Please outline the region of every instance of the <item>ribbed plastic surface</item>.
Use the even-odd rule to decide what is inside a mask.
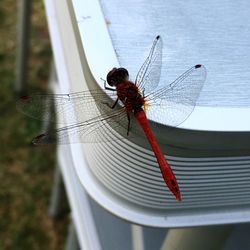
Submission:
[[[154,156],[151,151],[138,146],[134,143],[121,141],[117,141],[112,143],[94,144],[86,146],[86,156],[91,170],[96,177],[106,188],[123,199],[140,206],[156,209],[165,210],[172,210],[176,212],[176,209],[220,207],[225,205],[229,206],[250,204],[250,157],[220,157],[192,158],[176,157],[166,156],[177,178],[183,198],[182,202],[177,202],[164,183],[162,176]]]

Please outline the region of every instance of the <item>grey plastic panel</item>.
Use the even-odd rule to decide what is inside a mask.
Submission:
[[[109,250],[113,249],[126,250],[132,249],[132,243],[131,224],[112,215],[102,208],[94,201],[90,198],[89,200],[92,210],[92,212],[99,237],[102,247],[103,250]]]

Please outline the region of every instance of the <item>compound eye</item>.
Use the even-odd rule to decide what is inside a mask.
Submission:
[[[115,82],[113,78],[112,80],[110,80],[109,84],[110,86],[114,86],[115,84]]]

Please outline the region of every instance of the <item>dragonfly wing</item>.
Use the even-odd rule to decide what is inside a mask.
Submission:
[[[162,40],[160,36],[157,36],[154,41],[151,49],[149,54],[147,58],[141,67],[136,77],[135,83],[140,89],[146,93],[148,93],[154,90],[158,85],[160,78],[161,73],[162,57]]]
[[[151,119],[162,120],[158,118],[164,118],[163,123],[172,126],[177,126],[186,120],[192,112],[195,106],[198,99],[206,78],[206,68],[202,65],[195,65],[183,74],[172,83],[165,87],[161,88],[155,92],[150,94],[147,98],[149,102],[150,108],[147,112]]]
[[[84,142],[98,142],[114,140],[110,135],[111,131],[113,131],[110,125],[112,123],[118,127],[121,125],[116,123],[116,120],[124,120],[126,113],[121,109],[118,110],[106,115],[107,116],[100,115],[90,120],[75,124],[59,128],[50,132],[42,134],[33,139],[32,143],[37,145],[44,144],[50,144],[54,143],[63,144],[75,143]],[[126,130],[122,125],[120,129]]]
[[[82,122],[88,120],[97,116],[98,114],[99,107],[102,107],[104,103],[112,106],[114,98],[116,97],[116,92],[103,90],[100,89],[69,94],[41,94],[39,93],[28,96],[24,96],[19,99],[16,104],[18,110],[28,116],[41,120],[48,120],[52,122],[56,122],[60,124],[65,124],[67,123],[72,124]],[[67,113],[67,121],[65,117]]]
[[[97,142],[107,142],[117,140],[129,139],[129,138],[141,136],[141,131],[137,124],[133,124],[132,129],[130,131],[129,135],[127,134],[128,130],[128,123],[127,114],[124,108],[119,107],[115,110],[110,111],[104,115],[104,113],[94,118],[87,121],[64,127],[55,130],[48,133],[44,133],[40,135],[33,139],[32,143],[36,145],[47,144],[54,144],[52,143],[64,144],[86,142],[94,143]],[[133,118],[131,122],[133,123]]]

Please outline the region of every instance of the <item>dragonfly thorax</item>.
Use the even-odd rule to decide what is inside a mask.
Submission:
[[[121,100],[125,107],[128,112],[136,112],[140,110],[141,110],[145,103],[145,99],[144,98],[139,91],[138,87],[132,82],[130,81],[122,81],[121,83],[116,86],[117,94],[117,95],[120,101]]]
[[[125,81],[127,81],[129,77],[129,75],[128,71],[124,68],[113,68],[107,75],[107,81],[110,86],[116,86],[122,82]]]

